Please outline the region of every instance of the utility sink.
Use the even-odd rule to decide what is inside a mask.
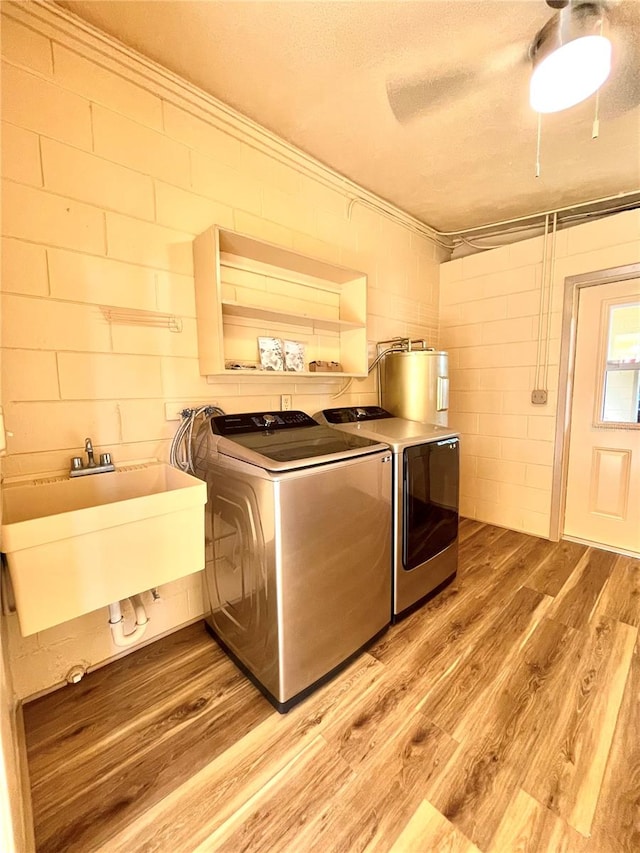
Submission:
[[[29,635],[145,590],[204,569],[204,506],[206,502],[206,483],[164,463],[151,463],[75,479],[43,480],[5,487],[3,494],[2,545],[13,586],[22,635]]]

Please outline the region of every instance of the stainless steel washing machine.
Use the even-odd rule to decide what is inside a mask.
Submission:
[[[392,567],[393,621],[419,604],[423,599],[456,575],[458,562],[459,480],[459,435],[446,427],[418,422],[392,416],[388,411],[376,406],[328,408],[316,414],[315,419],[345,433],[385,443],[393,452],[393,563]]]
[[[206,529],[207,553],[205,576],[210,611],[205,621],[209,631],[278,710],[283,713],[337,671],[384,631],[390,622],[391,453],[383,443],[361,436],[344,433],[319,425],[302,411],[290,411],[216,416],[204,421],[193,441],[194,470],[208,485]]]

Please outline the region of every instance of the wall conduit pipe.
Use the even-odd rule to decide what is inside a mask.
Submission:
[[[109,624],[112,636],[113,643],[117,646],[124,647],[132,645],[136,643],[141,639],[145,632],[149,621],[140,595],[135,595],[129,598],[134,609],[136,621],[135,629],[127,634],[124,633],[124,620],[122,614],[120,601],[109,604]]]

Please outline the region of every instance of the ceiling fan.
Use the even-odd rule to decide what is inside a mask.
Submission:
[[[437,77],[425,74],[387,81],[387,95],[392,112],[400,123],[406,123],[429,113],[432,109],[452,101],[520,68],[527,67],[532,70],[530,96],[531,106],[538,112],[555,112],[577,104],[599,89],[608,77],[613,55],[614,71],[607,92],[612,112],[621,113],[640,103],[640,16],[626,0],[545,0],[554,13],[528,44],[513,44],[476,63],[464,65]]]

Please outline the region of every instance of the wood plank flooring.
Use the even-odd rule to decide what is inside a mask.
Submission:
[[[312,851],[331,853],[359,851],[494,853],[639,853],[640,841],[640,561],[566,542],[556,543],[466,520],[461,527],[459,578],[425,606],[395,626],[339,676],[285,716],[279,716],[196,624],[87,676],[84,680],[24,707],[37,850],[49,853],[137,853]]]

